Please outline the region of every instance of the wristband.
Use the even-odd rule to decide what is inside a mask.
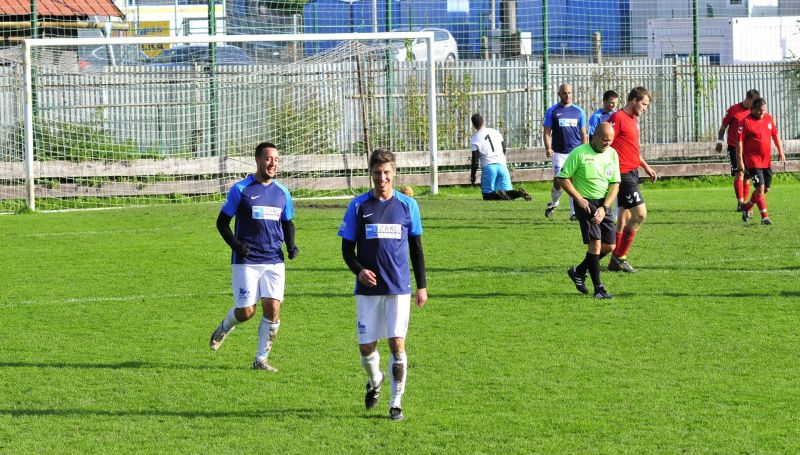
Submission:
[[[603,207],[605,212],[608,213],[609,213],[610,209],[610,208],[606,206],[601,206]]]
[[[719,145],[723,145],[724,143],[724,141],[720,139],[718,139],[716,143]]]

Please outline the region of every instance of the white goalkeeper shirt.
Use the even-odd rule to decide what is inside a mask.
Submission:
[[[474,134],[470,140],[471,148],[479,152],[481,167],[483,168],[491,164],[499,164],[506,165],[506,158],[504,153],[503,136],[496,130],[492,128],[483,127]]]

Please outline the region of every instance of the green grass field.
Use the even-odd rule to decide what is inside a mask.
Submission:
[[[641,272],[634,275],[602,274],[614,301],[597,301],[577,293],[564,272],[585,254],[576,225],[562,211],[549,221],[542,214],[549,192],[544,184],[530,185],[535,202],[483,202],[475,189],[445,189],[440,196],[421,196],[430,301],[424,309],[413,308],[407,345],[410,367],[404,407],[406,422],[388,421],[385,395],[375,413],[363,411],[364,378],[356,347],[353,277],[343,263],[336,233],[346,202],[297,202],[296,222],[301,256],[287,265],[287,295],[282,311],[282,328],[270,360],[281,370],[278,374],[250,370],[258,327],[254,320],[238,328],[215,355],[208,348],[208,337],[231,305],[229,251],[214,228],[219,203],[0,216],[0,453],[574,453],[800,453],[800,407],[798,355],[800,348],[800,183],[790,179],[777,182],[768,197],[773,227],[741,223],[729,184],[686,183],[643,186],[650,213],[628,257]],[[381,342],[382,364],[387,358],[386,344]]]

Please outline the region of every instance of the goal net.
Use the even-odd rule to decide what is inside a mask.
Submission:
[[[297,197],[345,196],[368,188],[367,156],[370,150],[383,147],[398,151],[398,165],[405,173],[397,182],[436,187],[435,73],[425,60],[414,62],[398,72],[395,61],[399,42],[419,37],[432,42],[431,33],[385,33],[354,35],[299,35],[29,40],[27,50],[22,46],[0,53],[0,108],[5,112],[0,121],[0,211],[15,211],[26,207],[45,210],[222,199],[232,183],[255,170],[254,149],[262,141],[274,142],[282,152],[278,178]],[[141,51],[163,48],[160,54],[152,58]]]

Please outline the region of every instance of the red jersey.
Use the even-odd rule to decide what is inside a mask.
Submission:
[[[640,154],[639,145],[640,137],[638,117],[629,114],[623,110],[619,110],[612,115],[608,120],[613,127],[615,133],[615,137],[611,147],[616,150],[619,158],[620,172],[622,174],[630,172],[637,169],[640,165]]]
[[[750,114],[750,109],[744,108],[740,102],[731,106],[727,111],[722,123],[723,127],[728,127],[727,136],[727,143],[729,146],[736,147],[738,142],[738,134],[741,121]]]
[[[743,141],[743,161],[747,169],[765,169],[770,167],[770,162],[772,145],[771,141],[778,137],[777,127],[773,119],[769,113],[765,113],[759,120],[751,116],[747,116],[740,122],[739,133],[739,141]]]

